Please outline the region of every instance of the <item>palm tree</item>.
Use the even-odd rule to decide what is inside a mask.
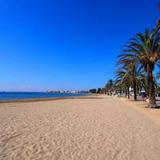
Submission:
[[[112,95],[114,84],[113,80],[111,79],[106,83],[105,87],[106,89],[106,93],[110,95]]]
[[[138,87],[139,89],[142,83],[142,80],[144,80],[144,72],[143,68],[139,66],[136,62],[130,59],[126,59],[125,54],[125,53],[118,56],[119,60],[118,58],[118,63],[116,63],[122,67],[120,68],[124,68],[126,71],[125,75],[127,75],[128,79],[130,82],[131,87],[133,88],[134,95],[134,99],[136,102],[137,98],[137,93]]]
[[[123,57],[125,56],[122,54],[118,56],[118,62],[117,64],[121,66],[126,71],[125,76],[127,75],[128,79],[129,80],[131,85],[130,88],[131,86],[133,87],[134,95],[134,100],[137,100],[137,92],[136,77],[136,64],[132,61]]]
[[[115,84],[116,86],[120,86],[121,91],[125,92],[127,97],[128,97],[129,100],[130,96],[130,89],[129,91],[131,84],[131,78],[129,74],[128,69],[125,67],[121,67],[123,68],[119,68],[116,73],[116,77]]]
[[[136,78],[137,84],[137,91],[139,94],[142,90],[146,90],[144,91],[147,92],[147,87],[146,78],[146,74],[143,68],[139,68],[137,74]]]
[[[124,50],[125,54],[123,54],[123,58],[126,59],[128,59],[136,63],[138,63],[142,65],[147,74],[147,84],[149,99],[149,106],[152,107],[156,107],[155,90],[154,78],[153,73],[156,64],[159,65],[160,65],[160,44],[159,46],[160,40],[160,36],[159,32],[160,28],[160,23],[158,23],[155,28],[150,31],[148,30],[144,30],[146,31],[142,34],[143,33],[137,33],[135,37],[130,40],[130,41]]]

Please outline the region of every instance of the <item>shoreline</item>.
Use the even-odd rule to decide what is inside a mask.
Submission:
[[[100,96],[92,94],[88,94],[90,95],[82,96],[74,96],[58,97],[44,98],[35,98],[21,99],[4,100],[0,100],[0,104],[9,103],[23,103],[36,102],[51,101],[63,100],[72,99],[86,99],[90,98],[91,99],[95,99],[99,97],[100,99]]]

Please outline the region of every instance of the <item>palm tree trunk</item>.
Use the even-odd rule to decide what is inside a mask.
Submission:
[[[146,84],[147,82],[146,87],[146,93],[149,98],[149,87],[150,83],[149,72],[148,74],[147,80]]]
[[[130,95],[129,86],[127,88],[127,93],[128,99],[130,99]]]
[[[136,80],[137,79],[133,78],[133,85],[134,97],[135,102],[137,99],[137,89]]]
[[[149,64],[148,67],[148,72],[147,70],[148,74],[148,86],[149,100],[149,106],[152,108],[156,108],[156,104],[155,91],[155,86],[153,76],[153,71],[154,65],[153,64]]]
[[[128,93],[127,89],[126,87],[124,93],[125,91],[125,97],[127,97]]]
[[[122,91],[121,86],[119,90],[120,95],[121,97]]]

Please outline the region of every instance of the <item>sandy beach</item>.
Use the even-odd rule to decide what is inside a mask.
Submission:
[[[68,99],[53,101],[10,103],[0,103],[0,159],[3,160],[77,160],[158,160],[160,156],[160,110],[153,110],[144,108],[144,105],[139,102],[135,103],[129,102],[119,98],[111,97],[102,97],[97,98],[73,99]]]

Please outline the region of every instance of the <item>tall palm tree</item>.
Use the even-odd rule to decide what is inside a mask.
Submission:
[[[121,86],[121,91],[125,92],[127,97],[128,97],[129,100],[130,96],[130,89],[129,91],[131,84],[131,78],[128,71],[126,67],[121,67],[123,68],[119,68],[116,73],[116,77],[115,84],[117,86]]]
[[[142,65],[147,74],[147,80],[149,100],[149,106],[152,107],[156,107],[155,90],[154,78],[153,73],[156,64],[159,65],[160,65],[160,32],[159,34],[160,27],[160,23],[158,23],[155,28],[150,31],[146,29],[144,33],[137,33],[135,37],[131,39],[124,50],[125,54],[123,56],[124,59],[128,59],[133,61]]]
[[[122,68],[126,70],[125,76],[126,74],[128,78],[129,81],[130,79],[131,86],[129,87],[132,87],[134,92],[134,100],[137,100],[137,92],[136,77],[136,63],[133,62],[135,61],[132,61],[129,59],[124,58],[124,55],[122,54],[118,56],[118,63],[116,63],[122,67]]]
[[[114,83],[112,79],[108,80],[108,81],[105,86],[106,90],[106,92],[110,95],[111,95],[113,91]]]
[[[137,95],[138,87],[139,89],[142,83],[142,81],[144,77],[144,72],[143,68],[139,66],[136,62],[130,59],[126,59],[125,54],[125,53],[118,56],[119,60],[118,58],[118,62],[117,64],[121,66],[123,68],[125,68],[126,72],[126,74],[128,78],[130,81],[131,86],[129,86],[133,88],[134,96],[134,100],[137,100]]]

